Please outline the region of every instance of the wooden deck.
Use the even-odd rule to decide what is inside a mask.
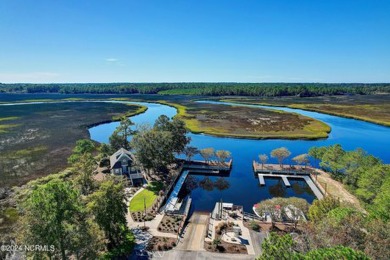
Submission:
[[[286,165],[281,168],[279,164],[266,164],[262,165],[262,164],[255,161],[253,161],[253,169],[255,173],[276,174],[298,175],[309,175],[311,170],[311,168],[306,168],[302,166],[296,165],[290,166],[292,165]]]
[[[194,173],[198,172],[199,173],[204,173],[217,174],[223,172],[229,172],[231,169],[233,160],[231,159],[230,161],[221,163],[221,162],[212,161],[208,162],[202,161],[195,161],[187,162],[184,164],[184,168],[189,170]]]

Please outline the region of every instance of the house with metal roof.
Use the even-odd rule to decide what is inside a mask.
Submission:
[[[121,148],[112,155],[110,157],[110,168],[111,174],[117,175],[121,175],[128,178],[129,181],[132,186],[142,185],[144,181],[144,177],[140,167],[136,164],[136,160],[133,154],[125,149]]]

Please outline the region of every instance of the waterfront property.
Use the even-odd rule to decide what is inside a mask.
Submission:
[[[288,147],[292,154],[302,154],[307,152],[310,147],[329,145],[339,142],[346,149],[355,149],[357,140],[363,149],[381,158],[387,163],[390,159],[388,150],[378,150],[377,147],[381,146],[386,147],[390,141],[388,137],[389,132],[388,128],[360,121],[323,114],[301,110],[293,110],[286,108],[273,108],[279,110],[287,110],[291,112],[299,113],[322,121],[331,126],[332,130],[330,134],[331,138],[314,141],[293,140],[256,140],[225,138],[191,133],[187,135],[191,138],[191,145],[200,149],[210,147],[217,149],[229,150],[235,159],[234,164],[228,176],[217,176],[209,174],[205,176],[198,174],[190,174],[185,181],[179,197],[190,194],[192,201],[192,211],[206,211],[211,212],[216,202],[222,199],[243,206],[246,212],[251,211],[254,204],[262,200],[278,197],[296,197],[303,198],[310,203],[317,198],[304,179],[288,178],[291,188],[285,186],[281,178],[267,178],[264,186],[259,185],[258,175],[253,173],[252,161],[259,152],[266,153],[277,147],[283,146]],[[165,105],[153,103],[127,103],[132,104],[140,104],[148,107],[147,111],[131,118],[133,122],[137,124],[148,123],[152,125],[158,117],[163,114],[172,117],[177,114],[176,109]],[[114,131],[118,124],[117,121],[91,128],[90,133],[93,140],[107,143],[109,135]],[[216,183],[219,179],[223,179],[230,184],[228,188],[221,190],[212,185],[206,186],[202,184]],[[288,164],[292,163],[289,157],[284,161]],[[316,166],[316,162],[312,160],[311,165]],[[323,187],[330,191],[330,185]],[[202,159],[197,154],[194,159]]]
[[[125,149],[122,148],[110,156],[110,171],[112,174],[125,176],[129,181],[130,186],[139,185],[143,183],[144,177],[140,169],[135,163],[135,158],[133,154]]]

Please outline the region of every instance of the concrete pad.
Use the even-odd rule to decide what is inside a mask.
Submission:
[[[207,222],[209,215],[207,214],[203,214],[197,213],[195,212],[191,217],[189,221],[188,225],[184,233],[184,237],[183,238],[178,245],[177,248],[183,250],[204,251],[204,241],[206,233],[206,228]]]

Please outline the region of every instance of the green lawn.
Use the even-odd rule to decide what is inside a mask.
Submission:
[[[130,205],[129,208],[130,212],[134,212],[143,211],[144,209],[144,202],[145,200],[146,209],[150,208],[151,207],[158,196],[159,191],[162,189],[162,183],[156,182],[151,182],[146,189],[145,189],[139,193],[130,201]]]

